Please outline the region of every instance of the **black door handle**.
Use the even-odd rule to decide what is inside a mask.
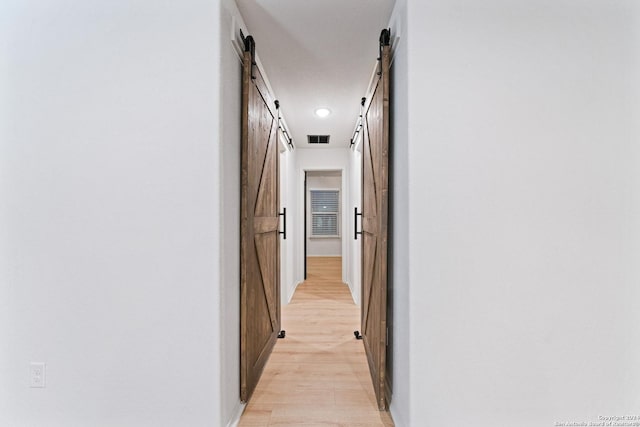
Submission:
[[[278,216],[283,216],[283,227],[284,231],[279,231],[279,234],[283,235],[283,239],[286,240],[286,231],[287,227],[286,216],[286,208],[287,207],[283,208],[283,212],[279,213],[278,212]]]
[[[358,216],[362,216],[362,213],[358,213],[358,209],[356,206],[354,209],[354,240],[357,240],[358,236],[358,234],[362,235],[362,231],[357,231],[358,229],[358,222],[357,220]]]

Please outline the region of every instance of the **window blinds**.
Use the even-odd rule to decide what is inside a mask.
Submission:
[[[311,236],[339,236],[338,222],[339,208],[339,191],[335,190],[311,190],[310,194],[312,225]]]

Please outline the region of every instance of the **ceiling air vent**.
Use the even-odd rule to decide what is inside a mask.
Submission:
[[[328,144],[330,136],[328,135],[308,135],[308,143],[311,144]]]

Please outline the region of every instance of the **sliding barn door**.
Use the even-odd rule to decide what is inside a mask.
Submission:
[[[365,113],[363,118],[362,179],[362,293],[361,325],[363,340],[378,405],[381,410],[388,408],[385,396],[385,365],[387,333],[386,315],[387,311],[387,254],[388,186],[389,174],[388,163],[389,145],[389,84],[390,50],[388,30],[384,30],[380,38],[381,48],[379,77],[373,93],[365,107]]]
[[[259,70],[255,64],[255,48],[251,36],[246,39],[243,65],[242,96],[242,137],[241,208],[241,293],[241,400],[246,402],[253,392],[275,343],[280,329],[280,304],[279,285],[280,269],[278,228],[279,224],[278,163],[277,131],[278,125],[274,101],[270,96]]]

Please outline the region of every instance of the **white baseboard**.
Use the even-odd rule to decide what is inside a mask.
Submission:
[[[287,296],[287,303],[290,303],[295,292],[297,288],[302,282],[297,282],[290,290],[288,295]]]
[[[345,283],[349,288],[352,298],[353,302],[357,305],[359,305],[359,304],[356,297],[355,291],[350,282],[345,282]]]
[[[246,406],[246,404],[239,401],[238,402],[235,409],[234,410],[234,414],[233,416],[227,425],[227,427],[237,427],[239,423],[242,414]]]
[[[389,409],[389,413],[395,426],[398,427],[403,427],[406,425],[402,423],[403,419],[403,418],[398,415],[401,415],[397,413],[395,405],[391,405]]]

